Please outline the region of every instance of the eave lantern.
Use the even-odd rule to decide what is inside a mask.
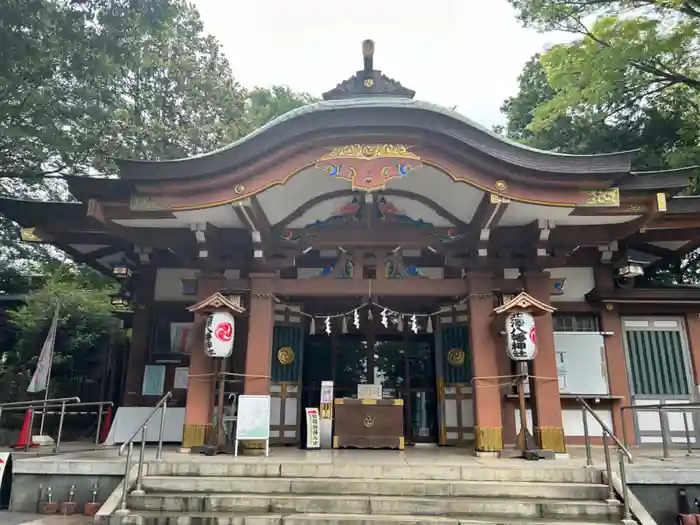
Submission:
[[[207,298],[188,308],[188,311],[198,314],[202,314],[207,316],[204,333],[204,350],[207,356],[215,358],[227,358],[232,354],[235,337],[235,315],[239,315],[245,312],[241,296],[233,295],[225,295],[221,292],[217,292]]]
[[[518,361],[529,361],[534,359],[537,353],[537,339],[535,323],[535,317],[553,313],[556,309],[536,299],[525,292],[521,293],[501,306],[494,308],[492,315],[497,326],[501,330],[505,330],[506,340],[506,353],[511,360]]]
[[[524,458],[533,460],[553,457],[553,452],[539,450],[529,429],[526,415],[527,411],[525,396],[525,383],[529,381],[528,362],[533,360],[537,354],[537,338],[535,322],[536,317],[553,313],[556,309],[536,299],[523,291],[519,295],[507,301],[501,306],[494,308],[492,315],[496,327],[501,334],[505,328],[506,352],[509,358],[517,363],[517,370],[515,378],[518,386],[518,392],[520,428],[517,438],[517,446],[521,451]]]
[[[232,355],[235,338],[235,316],[245,313],[245,309],[242,305],[242,297],[238,295],[230,295],[227,290],[222,290],[187,308],[190,312],[207,316],[204,332],[204,351],[206,355],[218,361],[218,373],[214,375],[219,381],[212,381],[213,397],[217,399],[215,418],[216,424],[216,433],[211,433],[208,443],[202,447],[196,447],[199,451],[210,455],[217,454],[225,445],[225,439],[223,426],[224,408],[224,392],[226,379],[225,366],[225,359]],[[218,382],[218,396],[216,395]]]

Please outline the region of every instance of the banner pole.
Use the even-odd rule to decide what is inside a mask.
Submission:
[[[47,414],[47,404],[49,397],[49,390],[51,375],[55,345],[56,333],[58,329],[57,324],[57,319],[60,303],[57,302],[51,328],[55,331],[53,335],[53,341],[51,347],[47,373],[45,393],[39,432],[38,435],[43,436],[44,425],[45,423],[45,418]],[[57,326],[53,326],[55,320]]]

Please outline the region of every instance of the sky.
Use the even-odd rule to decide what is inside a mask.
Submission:
[[[490,127],[505,120],[499,109],[504,100],[517,92],[517,78],[525,62],[534,54],[557,40],[551,35],[544,35],[520,27],[514,12],[506,0],[403,0],[352,0],[348,2],[322,2],[318,0],[192,0],[201,13],[206,31],[217,37],[222,44],[237,80],[246,87],[285,84],[298,91],[305,91],[318,96],[362,68],[361,42],[368,38],[375,40],[374,67],[414,91],[417,99],[452,107],[481,124]]]

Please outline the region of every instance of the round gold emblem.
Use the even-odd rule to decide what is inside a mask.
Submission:
[[[237,195],[240,195],[244,193],[245,189],[245,187],[241,184],[237,184],[239,185],[236,185],[234,190]]]
[[[464,364],[466,356],[465,352],[460,348],[453,348],[448,351],[447,356],[447,362],[453,366],[459,366]]]
[[[508,186],[506,182],[502,180],[498,180],[495,184],[495,189],[499,191],[506,191],[508,188]]]
[[[295,354],[292,348],[288,346],[280,348],[277,353],[277,358],[279,362],[283,365],[288,365],[292,363],[295,358]]]
[[[371,428],[375,426],[375,422],[372,416],[370,415],[365,415],[362,419],[362,423],[365,428]]]
[[[373,87],[374,83],[373,79],[371,78],[366,78],[364,81],[364,86],[365,88],[369,88]]]

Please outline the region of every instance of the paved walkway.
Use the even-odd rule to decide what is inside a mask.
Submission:
[[[49,516],[37,514],[14,513],[6,511],[0,511],[0,525],[85,525],[94,522],[94,518],[86,517],[81,515],[69,516],[61,516],[57,515]]]

